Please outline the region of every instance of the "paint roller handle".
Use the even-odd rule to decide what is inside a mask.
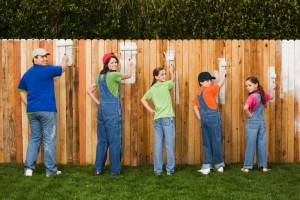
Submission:
[[[171,77],[170,81],[171,80],[173,83],[175,80],[174,68],[174,64],[172,63],[171,63],[169,68]]]

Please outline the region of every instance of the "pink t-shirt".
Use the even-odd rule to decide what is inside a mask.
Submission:
[[[256,108],[258,104],[258,99],[254,96],[256,95],[252,94],[249,96],[248,97],[245,104],[249,106],[249,111],[251,112]],[[265,95],[266,103],[270,100],[270,96],[269,94],[265,92]],[[256,93],[260,94],[260,93],[258,90]]]

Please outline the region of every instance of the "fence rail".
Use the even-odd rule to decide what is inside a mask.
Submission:
[[[141,104],[140,99],[150,86],[152,81],[152,70],[158,66],[166,66],[166,61],[163,54],[172,48],[174,52],[177,78],[173,94],[173,105],[176,116],[176,163],[201,164],[203,159],[200,125],[193,111],[193,103],[198,87],[197,76],[200,71],[207,71],[217,76],[219,73],[218,58],[226,58],[228,74],[226,80],[224,97],[219,96],[219,107],[222,115],[223,143],[226,163],[242,162],[244,158],[245,144],[245,115],[242,108],[248,95],[244,85],[246,77],[256,75],[267,92],[270,80],[270,69],[275,69],[277,85],[275,101],[269,103],[265,111],[267,131],[267,153],[269,162],[300,162],[300,81],[296,78],[300,76],[300,41],[262,40],[132,40],[127,42],[135,42],[138,48],[138,53],[136,59],[136,83],[121,83],[121,98],[123,109],[123,164],[133,166],[153,163],[153,118]],[[96,121],[97,107],[86,93],[87,87],[94,81],[102,66],[101,57],[107,52],[113,52],[120,56],[120,44],[124,40],[73,40],[73,64],[61,77],[55,78],[55,91],[58,110],[57,151],[57,163],[68,163],[91,164],[95,161],[95,150],[97,141],[96,132]],[[54,64],[56,59],[56,40],[0,40],[0,60],[1,64],[0,77],[0,144],[0,162],[15,162],[22,163],[25,158],[29,134],[29,126],[25,107],[21,102],[17,88],[20,78],[32,64],[31,54],[33,49],[39,47],[47,49],[51,54],[49,58],[49,63]],[[43,146],[37,162],[43,162]]]

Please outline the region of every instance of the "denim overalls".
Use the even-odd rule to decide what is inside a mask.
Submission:
[[[261,101],[261,96],[257,93],[252,94],[258,99],[258,103],[257,107],[253,110],[253,114],[251,118],[247,117],[246,124],[246,148],[245,155],[244,168],[247,169],[251,169],[253,168],[254,160],[254,155],[256,147],[257,145],[258,167],[267,167],[266,148],[266,128],[264,116],[264,106]]]
[[[203,93],[204,95],[205,90],[204,88],[200,95],[198,95],[198,101],[200,104],[200,114],[201,118],[202,136],[203,144],[204,160],[204,164],[202,165],[202,169],[206,169],[210,168],[210,170],[213,166],[217,169],[218,169],[225,166],[224,161],[224,155],[222,147],[222,136],[221,121],[221,117],[218,109],[212,109],[207,106],[204,100]]]
[[[98,121],[97,126],[97,138],[98,140],[96,152],[96,158],[94,168],[95,171],[99,172],[103,172],[103,168],[106,161],[108,147],[111,149],[109,150],[110,156],[110,170],[111,174],[120,174],[121,166],[120,162],[122,157],[122,111],[121,104],[119,98],[112,95],[107,86],[106,81],[106,77],[109,72],[102,77],[103,78],[99,77],[98,82],[99,87],[100,91],[100,104],[99,104],[97,117]]]

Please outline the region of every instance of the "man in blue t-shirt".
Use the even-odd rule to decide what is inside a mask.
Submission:
[[[44,141],[44,161],[46,169],[46,176],[57,175],[62,173],[57,169],[57,165],[55,160],[56,150],[56,103],[54,89],[54,82],[53,78],[57,76],[61,76],[66,69],[67,68],[68,56],[64,55],[60,66],[55,66],[49,65],[47,56],[51,54],[44,49],[38,48],[33,50],[32,55],[32,61],[34,65],[24,74],[20,81],[18,88],[22,101],[27,107],[27,112],[30,125],[30,136],[27,150],[26,159],[24,165],[25,176],[32,176],[33,170],[35,169],[35,165],[38,155],[38,154],[42,137]]]

